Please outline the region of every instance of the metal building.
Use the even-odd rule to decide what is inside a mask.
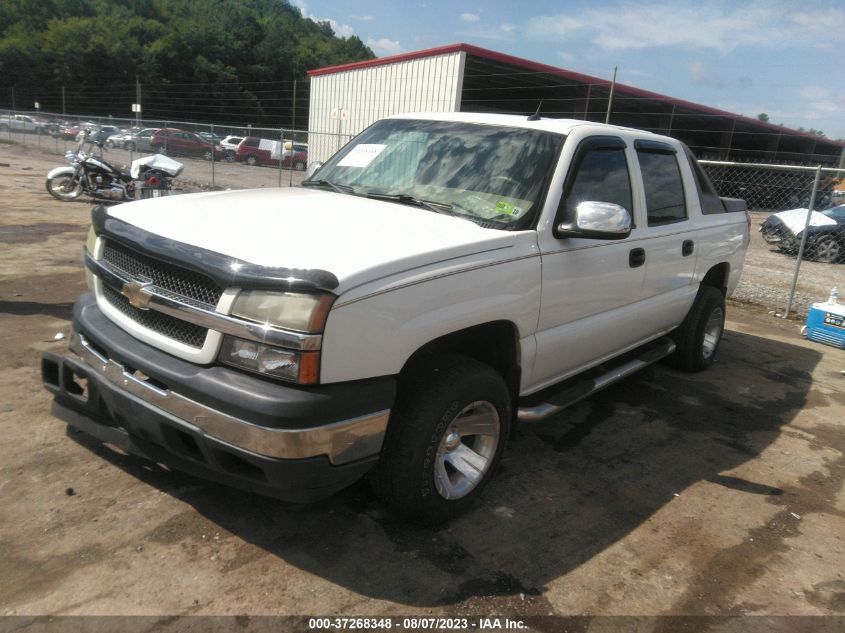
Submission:
[[[533,114],[540,106],[542,117],[571,118],[605,122],[611,90],[610,81],[464,44],[455,44],[436,48],[310,71],[309,158],[324,161],[352,136],[383,116],[418,111],[465,111]],[[610,123],[671,135],[687,143],[698,157],[751,162],[839,165],[845,144],[732,113],[616,83],[610,110]]]

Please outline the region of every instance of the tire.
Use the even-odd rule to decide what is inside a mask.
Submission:
[[[669,365],[688,372],[697,372],[708,368],[714,361],[724,328],[725,314],[725,298],[720,290],[711,286],[701,286],[692,307],[682,323],[672,336],[676,344],[676,350],[666,359]]]
[[[205,151],[202,156],[204,160],[209,161],[213,160],[212,159],[212,152],[210,151]]]
[[[155,153],[156,153],[164,155],[168,155],[168,154],[164,145],[156,144],[158,145],[153,145],[151,146],[151,150]]]
[[[61,201],[72,201],[79,197],[83,191],[83,186],[81,181],[74,181],[72,173],[60,174],[46,180],[46,191],[55,198]]]
[[[297,161],[294,165],[294,169],[298,171],[305,171],[306,167],[305,163],[301,161]]]
[[[136,150],[136,145],[135,143],[130,141],[131,142],[126,142],[124,145],[124,149],[128,151],[133,152]]]
[[[502,376],[487,365],[466,357],[446,355],[420,366],[403,380],[396,406],[392,413],[379,462],[373,472],[372,483],[377,495],[398,514],[420,523],[433,524],[444,522],[468,510],[475,502],[491,478],[503,451],[510,431],[511,403],[509,391]]]
[[[258,163],[257,158],[253,155],[249,155],[245,160],[246,163],[251,166],[256,166]]]
[[[813,251],[813,260],[824,263],[835,263],[842,257],[843,251],[842,247],[835,237],[829,235],[821,238],[816,241]]]
[[[236,160],[236,154],[235,152],[231,150],[227,150],[225,156],[224,160],[227,162],[235,162]]]

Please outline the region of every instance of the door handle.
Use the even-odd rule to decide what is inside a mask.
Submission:
[[[692,254],[694,250],[694,242],[691,240],[685,240],[682,245],[682,254],[684,257],[688,256]]]
[[[646,258],[644,249],[640,248],[635,248],[630,251],[629,256],[629,267],[634,268],[641,266],[645,263]]]

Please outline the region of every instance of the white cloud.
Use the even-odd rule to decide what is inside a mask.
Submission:
[[[397,41],[386,38],[381,38],[377,40],[369,38],[366,43],[376,54],[378,56],[386,56],[401,53],[403,50],[399,42]]]
[[[316,22],[327,22],[330,26],[333,32],[339,37],[345,38],[350,37],[355,34],[353,27],[345,24],[338,23],[336,20],[328,18],[320,18],[310,13],[307,3],[302,0],[296,0],[295,5],[300,11],[303,16]]]
[[[563,51],[557,51],[557,55],[560,59],[566,63],[571,63],[576,60],[576,56],[570,53]]]
[[[692,81],[699,84],[715,87],[722,87],[725,81],[706,64],[700,60],[695,60],[687,63],[687,70]]]
[[[504,23],[497,26],[493,25],[487,25],[481,24],[469,30],[456,31],[455,34],[462,37],[494,40],[498,41],[511,39],[516,29],[514,25],[508,23]]]
[[[682,47],[688,50],[706,50],[724,53],[747,46],[771,47],[800,46],[829,47],[832,41],[829,34],[845,31],[845,9],[815,9],[795,1],[775,2],[760,0],[731,4],[720,2],[705,3],[688,0],[660,0],[647,4],[622,0],[601,7],[588,9],[577,15],[544,15],[531,18],[524,25],[525,36],[541,39],[587,39],[602,49],[612,51],[643,49],[658,47]]]
[[[829,91],[824,86],[814,85],[808,85],[799,90],[800,95],[808,99],[823,99],[829,96]]]
[[[460,20],[466,22],[475,23],[480,21],[480,17],[478,15],[470,13],[462,13],[459,17]]]
[[[364,22],[376,20],[375,19],[375,17],[371,15],[351,15],[352,19],[359,21],[366,21]]]

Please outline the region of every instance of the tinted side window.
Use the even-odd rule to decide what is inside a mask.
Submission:
[[[675,154],[638,150],[637,153],[643,179],[646,200],[648,225],[653,226],[680,221],[687,218],[687,212],[681,175]]]
[[[249,138],[243,143],[247,147],[258,147],[259,145],[259,139],[257,138]]]
[[[697,161],[695,157],[689,149],[685,148],[686,154],[692,168],[693,174],[700,200],[702,212],[704,214],[708,214],[725,213],[725,208],[711,181]]]
[[[588,151],[577,166],[577,172],[564,200],[564,212],[568,218],[573,216],[575,207],[582,201],[595,201],[615,203],[631,211],[632,203],[630,180],[624,149],[620,148],[607,149],[599,148]]]

